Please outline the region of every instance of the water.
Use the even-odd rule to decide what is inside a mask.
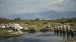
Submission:
[[[24,33],[24,35],[13,37],[0,38],[0,42],[63,42],[67,39],[72,38],[76,38],[74,37],[69,36],[71,35],[67,36],[66,34],[64,35],[65,34],[60,34],[52,32],[39,32],[35,33],[32,33],[34,34],[28,33]]]

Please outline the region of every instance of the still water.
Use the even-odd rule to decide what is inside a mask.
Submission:
[[[71,39],[76,39],[76,37],[72,37],[70,34],[69,36],[65,34],[66,35],[62,34],[58,34],[53,32],[39,32],[35,33],[31,34],[33,33],[24,33],[24,34],[20,36],[12,37],[0,38],[0,42],[63,42],[68,39],[73,38]]]

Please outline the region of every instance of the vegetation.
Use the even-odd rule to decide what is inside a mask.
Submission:
[[[31,33],[35,33],[37,31],[33,28],[29,28],[28,32]]]
[[[22,18],[18,17],[13,20],[22,20],[20,19]]]
[[[61,19],[57,19],[54,21],[61,23],[76,23],[76,18],[59,18]]]
[[[9,19],[4,18],[0,18],[0,23],[8,23],[9,21]]]
[[[45,28],[40,30],[42,32],[47,32],[49,30]]]
[[[34,20],[38,21],[41,19],[37,18]]]
[[[22,18],[19,17],[15,18],[15,20],[12,20],[4,18],[0,18],[0,25],[2,23],[6,24],[7,23],[16,23],[25,24],[34,25],[38,27],[38,28],[42,26],[43,25],[51,24],[58,23],[64,24],[65,23],[71,23],[75,24],[76,22],[76,18],[63,18],[51,20],[41,20],[38,18],[37,18],[33,20],[22,20],[20,19]]]

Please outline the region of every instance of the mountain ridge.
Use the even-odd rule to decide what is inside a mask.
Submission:
[[[24,19],[26,20],[38,18],[43,19],[50,19],[59,18],[66,17],[64,18],[72,17],[76,17],[76,11],[63,11],[59,12],[55,11],[43,11],[45,12],[33,13],[28,13],[16,14],[11,15],[7,16],[5,16],[6,18],[13,19],[17,17],[21,17],[19,18]]]

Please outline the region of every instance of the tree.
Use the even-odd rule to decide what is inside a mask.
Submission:
[[[20,19],[22,18],[19,17],[15,18],[15,20],[22,20]]]
[[[39,21],[41,19],[37,18],[35,20]]]

